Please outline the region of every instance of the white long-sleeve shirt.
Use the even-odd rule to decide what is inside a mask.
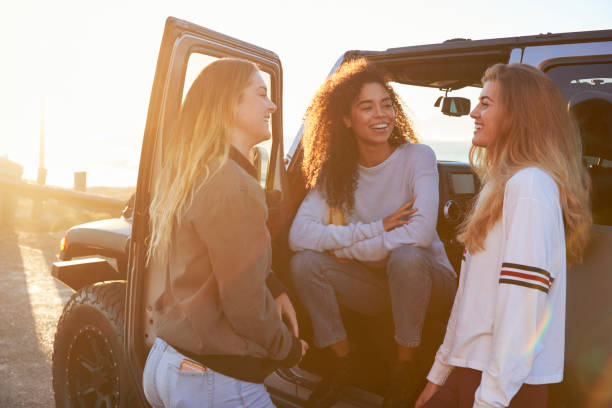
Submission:
[[[506,407],[523,384],[543,384],[561,382],[563,375],[565,322],[566,258],[563,218],[557,185],[551,177],[540,169],[531,167],[519,171],[510,178],[505,187],[502,217],[489,232],[484,242],[484,250],[473,254],[466,253],[461,269],[459,286],[450,317],[444,341],[437,353],[434,364],[428,376],[429,381],[442,386],[454,366],[471,368],[482,371],[482,380],[475,394],[474,407]]]
[[[435,154],[428,145],[406,143],[398,147],[385,161],[374,167],[366,167],[359,165],[357,187],[354,193],[355,201],[354,210],[349,214],[345,214],[348,226],[329,225],[329,210],[324,195],[319,189],[314,189],[308,193],[298,211],[290,230],[289,241],[292,251],[298,251],[308,249],[318,251],[333,250],[338,257],[366,261],[379,261],[385,259],[392,250],[402,245],[414,245],[431,251],[431,259],[453,271],[436,231],[438,208],[438,174]],[[383,228],[382,219],[393,213],[403,205],[416,197],[413,208],[419,208],[408,224],[387,232]]]

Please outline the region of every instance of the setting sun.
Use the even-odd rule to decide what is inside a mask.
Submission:
[[[90,8],[83,2],[65,1],[50,3],[31,1],[3,6],[2,42],[5,62],[0,66],[2,95],[0,103],[0,153],[23,165],[25,179],[35,179],[38,167],[39,133],[44,103],[45,160],[48,184],[72,187],[74,171],[87,171],[87,185],[135,185],[142,137],[159,44],[166,16],[174,15],[274,51],[279,54],[284,65],[284,99],[283,114],[285,149],[288,149],[311,97],[338,57],[348,49],[384,50],[388,48],[438,42],[459,37],[473,39],[605,28],[610,14],[608,2],[592,1],[592,7],[577,6],[572,3],[546,2],[533,4],[481,7],[480,3],[447,2],[436,7],[409,2],[387,2],[373,8],[362,2],[311,2],[307,5],[277,1],[261,3],[246,2],[206,3],[186,1],[171,5],[161,2],[110,2],[99,8]],[[401,95],[416,118],[417,131],[424,142],[454,141],[464,145],[470,138],[469,123],[461,133],[456,126],[461,119],[433,117],[433,102],[441,93],[431,90],[426,97],[408,93]],[[441,146],[439,154],[446,155],[452,146]],[[465,158],[465,148],[454,154]],[[545,11],[548,17],[544,23],[540,17]],[[514,24],[500,24],[500,19]],[[589,11],[600,7],[596,14]]]

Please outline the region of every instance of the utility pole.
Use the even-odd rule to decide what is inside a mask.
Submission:
[[[45,142],[44,133],[45,104],[45,100],[43,96],[41,104],[41,122],[40,127],[39,150],[39,166],[38,170],[37,183],[44,185],[46,182],[46,177],[47,171],[45,167],[45,151],[44,146]]]
[[[41,120],[40,125],[39,148],[39,165],[37,179],[37,184],[44,185],[46,182],[46,174],[47,172],[45,168],[44,157],[44,128],[45,106],[45,100],[43,95],[41,102]],[[31,216],[34,219],[39,219],[42,212],[42,199],[34,199],[33,202]]]

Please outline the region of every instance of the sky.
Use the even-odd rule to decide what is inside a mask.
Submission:
[[[291,0],[160,1],[110,0],[104,2],[59,0],[45,1],[22,0],[0,4],[0,156],[6,156],[24,166],[24,178],[35,179],[38,166],[38,141],[43,116],[45,133],[45,164],[48,184],[72,186],[74,171],[88,171],[88,185],[130,186],[136,183],[138,161],[157,57],[166,17],[174,16],[272,50],[280,56],[284,72],[284,104],[283,108],[285,149],[289,146],[311,97],[341,54],[348,49],[382,50],[395,47],[435,43],[456,37],[481,39],[555,32],[569,32],[612,28],[612,0],[558,1],[410,1],[312,0],[299,2]],[[423,106],[434,103],[415,94],[408,104],[418,123]],[[469,143],[470,133],[462,130],[456,140]],[[445,139],[438,135],[431,140]]]

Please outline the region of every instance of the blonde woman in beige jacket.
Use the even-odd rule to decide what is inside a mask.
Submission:
[[[222,59],[210,64],[200,73],[186,96],[167,150],[150,209],[152,232],[149,261],[161,265],[165,273],[165,289],[153,307],[158,336],[149,354],[143,376],[143,386],[148,402],[154,407],[274,407],[262,381],[278,367],[298,364],[308,345],[299,339],[295,312],[283,287],[271,270],[270,236],[266,226],[267,210],[264,193],[254,176],[256,172],[246,157],[254,145],[270,138],[269,121],[277,106],[268,98],[267,88],[256,66],[244,60]],[[282,321],[282,314],[287,318],[288,326]]]

